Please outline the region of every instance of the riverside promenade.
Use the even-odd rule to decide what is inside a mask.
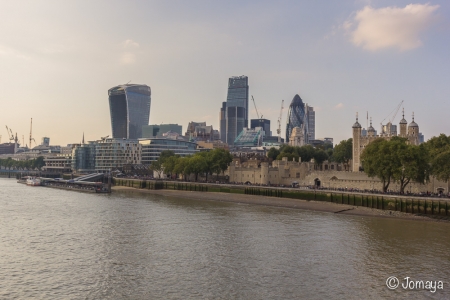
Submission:
[[[450,221],[450,207],[449,200],[445,198],[430,198],[380,194],[319,190],[308,190],[296,188],[281,188],[224,184],[200,183],[156,180],[121,179],[117,178],[113,180],[114,186],[112,191],[139,191],[175,197],[241,203],[304,209],[351,215],[365,215],[414,219]]]

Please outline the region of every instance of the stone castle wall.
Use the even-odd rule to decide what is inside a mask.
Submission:
[[[376,178],[371,178],[362,172],[336,171],[329,168],[326,171],[324,165],[329,165],[327,161],[322,165],[321,170],[314,170],[318,168],[313,163],[297,162],[290,162],[285,158],[282,160],[273,161],[271,166],[268,162],[261,162],[253,161],[242,165],[236,162],[229,167],[226,173],[229,177],[229,182],[258,184],[265,185],[290,185],[295,182],[302,186],[309,186],[320,185],[320,187],[333,188],[369,190],[373,189],[382,190],[382,182]],[[429,191],[434,192],[441,190],[445,193],[449,193],[449,182],[443,182],[432,178],[425,184],[410,183],[406,188],[405,191],[416,193]],[[397,191],[401,190],[399,184],[395,182],[391,182],[389,190]]]

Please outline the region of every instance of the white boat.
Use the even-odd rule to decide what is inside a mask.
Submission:
[[[41,181],[40,178],[32,177],[31,177],[27,179],[26,184],[30,186],[39,186],[41,185]]]

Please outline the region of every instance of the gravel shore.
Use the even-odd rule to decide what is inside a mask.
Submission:
[[[230,193],[206,192],[171,190],[155,190],[139,189],[121,186],[114,186],[111,191],[120,191],[127,192],[151,194],[196,200],[219,201],[224,202],[243,203],[247,204],[280,207],[298,209],[317,211],[332,213],[349,215],[366,216],[389,218],[398,218],[411,220],[432,221],[437,221],[450,222],[446,220],[434,218],[428,216],[392,211],[386,211],[375,209],[327,202],[302,200],[286,198],[282,198]]]

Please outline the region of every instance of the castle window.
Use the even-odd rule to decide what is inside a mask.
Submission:
[[[296,173],[296,178],[300,178],[300,173]]]

